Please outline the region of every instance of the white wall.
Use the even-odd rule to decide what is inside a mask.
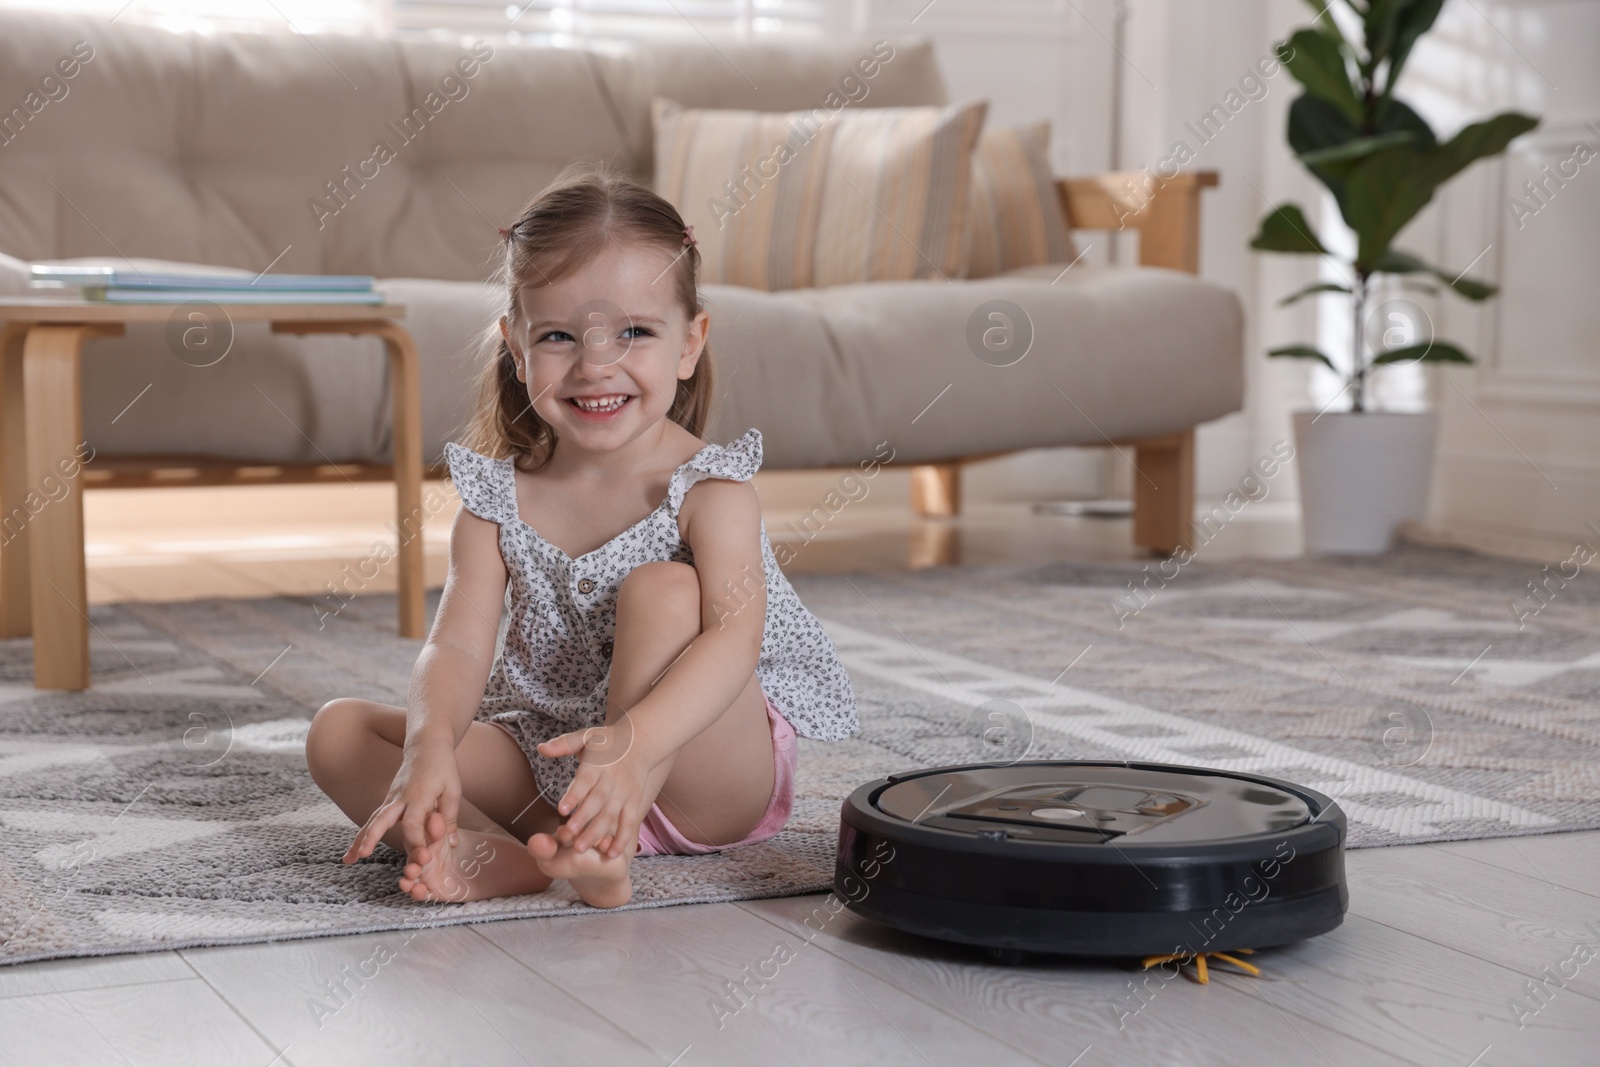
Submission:
[[[1274,302],[1313,276],[1316,266],[1297,257],[1263,256],[1247,247],[1262,217],[1285,198],[1314,204],[1316,186],[1291,158],[1284,141],[1287,107],[1300,88],[1274,58],[1273,47],[1309,19],[1305,4],[1287,0],[1130,0],[1129,40],[1123,77],[1129,102],[1124,117],[1125,166],[1135,169],[1192,153],[1186,169],[1219,171],[1221,184],[1203,196],[1201,275],[1236,290],[1245,305],[1246,408],[1199,430],[1199,498],[1219,498],[1277,441],[1291,439],[1289,411],[1304,404],[1309,373],[1305,365],[1268,360],[1263,354],[1270,345],[1304,338],[1313,327],[1313,309],[1305,305],[1282,312]],[[1272,486],[1273,500],[1294,500],[1293,474]],[[1231,115],[1219,130],[1199,122],[1215,106]]]
[[[1199,441],[1199,496],[1219,499],[1272,443],[1289,435],[1287,409],[1305,396],[1306,368],[1268,364],[1261,354],[1268,343],[1311,330],[1293,317],[1261,316],[1314,265],[1254,254],[1246,246],[1261,216],[1286,194],[1312,199],[1310,181],[1291,166],[1281,132],[1293,82],[1281,68],[1205,144],[1185,126],[1233,91],[1292,26],[1304,22],[1307,10],[1293,0],[1059,0],[899,0],[856,0],[851,10],[856,32],[926,34],[935,44],[952,98],[983,96],[991,99],[991,125],[1050,119],[1055,170],[1062,176],[1093,173],[1112,168],[1112,80],[1122,79],[1121,168],[1154,167],[1183,139],[1196,152],[1189,169],[1218,169],[1223,183],[1203,196],[1201,274],[1238,292],[1246,305],[1246,410],[1202,428]],[[1035,499],[1126,492],[1132,477],[1125,461],[1109,450],[1060,449],[1032,452],[967,468],[969,499]],[[1105,235],[1086,234],[1081,241],[1093,246],[1084,262],[1103,261],[1109,243]],[[1113,45],[1118,7],[1126,11],[1126,34],[1120,56]],[[1129,236],[1118,261],[1135,263],[1137,250]],[[1280,499],[1293,499],[1292,479],[1284,479]]]
[[[1502,286],[1499,296],[1480,308],[1447,298],[1438,303],[1439,334],[1462,342],[1479,359],[1478,366],[1444,371],[1430,390],[1442,416],[1428,526],[1437,534],[1460,543],[1553,560],[1565,558],[1577,538],[1600,549],[1600,495],[1600,143],[1600,4],[1589,0],[1507,3],[1448,3],[1431,40],[1425,38],[1402,86],[1426,117],[1446,130],[1509,107],[1543,117],[1540,127],[1514,144],[1505,156],[1476,165],[1444,191],[1405,242],[1457,269],[1483,254],[1472,272]],[[1548,164],[1554,171],[1581,144],[1597,154],[1586,164],[1568,163],[1569,178],[1549,181],[1540,203],[1522,187]],[[1513,213],[1513,197],[1536,211]]]

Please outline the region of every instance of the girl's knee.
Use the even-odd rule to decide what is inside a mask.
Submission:
[[[307,762],[315,777],[318,767],[327,766],[336,761],[338,752],[347,747],[355,731],[368,728],[367,721],[368,702],[354,698],[337,698],[326,703],[315,714],[307,732],[306,743]]]
[[[634,568],[622,581],[618,595],[618,610],[622,612],[625,601],[630,607],[636,602],[650,605],[653,610],[686,609],[698,617],[701,592],[698,572],[691,564],[666,561],[653,561]]]

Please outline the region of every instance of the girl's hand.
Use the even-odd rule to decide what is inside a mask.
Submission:
[[[580,764],[573,781],[556,808],[567,820],[554,834],[559,842],[581,851],[596,845],[613,858],[622,854],[627,841],[637,838],[639,826],[650,807],[653,764],[642,747],[634,744],[633,722],[625,714],[617,723],[565,733],[538,745],[538,751],[550,758],[580,754]]]
[[[447,840],[456,844],[457,820],[461,790],[458,767],[453,748],[445,741],[418,740],[407,745],[401,766],[395,776],[386,798],[361,829],[342,859],[347,864],[369,855],[388,830],[399,822],[408,856],[426,843],[425,820],[436,809],[445,820]]]

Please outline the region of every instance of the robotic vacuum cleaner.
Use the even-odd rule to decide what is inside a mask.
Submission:
[[[1349,903],[1343,864],[1346,816],[1328,797],[1304,787],[1262,776],[1164,764],[1091,761],[1032,761],[943,767],[890,776],[859,787],[843,803],[833,887],[845,906],[860,916],[910,933],[988,948],[997,959],[1016,962],[1030,952],[1112,957],[1220,952],[1290,943],[1338,927]]]

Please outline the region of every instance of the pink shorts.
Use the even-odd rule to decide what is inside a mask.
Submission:
[[[786,824],[792,814],[798,751],[795,732],[790,724],[774,707],[768,697],[763,693],[772,738],[775,768],[774,790],[766,810],[756,827],[740,841],[712,846],[689,840],[671,823],[658,804],[653,804],[640,824],[637,856],[668,854],[697,855],[755,843],[777,834]]]

